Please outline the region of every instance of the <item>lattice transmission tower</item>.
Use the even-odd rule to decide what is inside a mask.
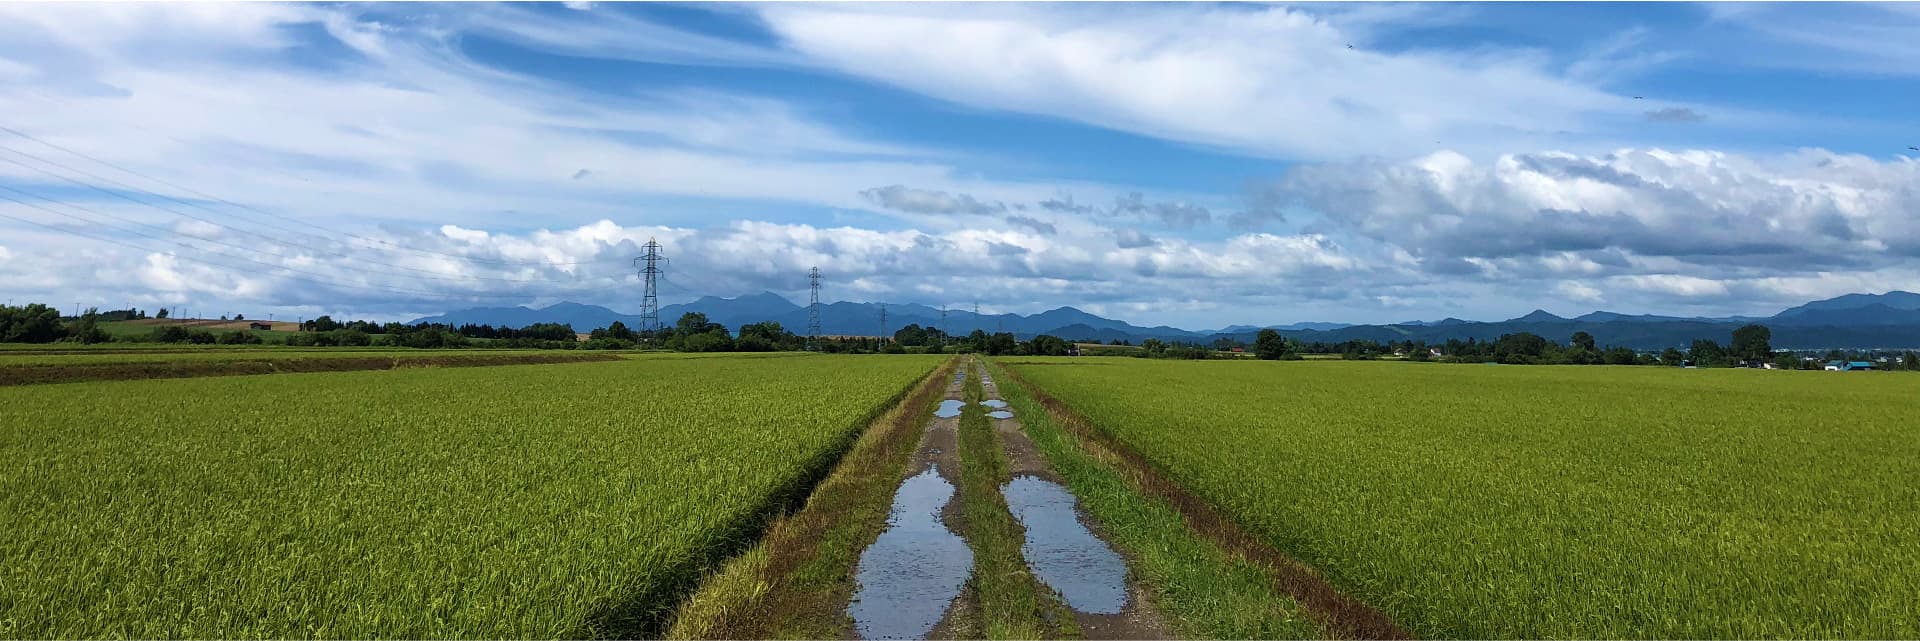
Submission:
[[[644,246],[645,254],[632,260],[644,281],[644,288],[641,312],[640,330],[644,332],[655,332],[661,328],[658,316],[657,287],[657,278],[661,271],[659,264],[667,259],[659,253],[661,246],[654,238],[650,238]]]
[[[817,266],[812,268],[809,273],[810,287],[810,295],[808,313],[808,351],[819,351],[820,347],[821,327],[819,313],[819,295],[821,274]]]

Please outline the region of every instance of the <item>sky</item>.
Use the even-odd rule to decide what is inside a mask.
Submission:
[[[0,298],[60,306],[184,308],[195,316],[411,318],[457,308],[583,302],[636,312],[643,288],[631,261],[650,237],[662,243],[661,304],[770,291],[804,302],[809,267],[823,272],[822,299],[906,303],[1028,314],[1067,305],[1140,324],[1181,326],[1511,318],[1531,311],[1763,316],[1815,298],[1920,287],[1920,17],[1918,4],[514,4],[6,4],[0,4]]]

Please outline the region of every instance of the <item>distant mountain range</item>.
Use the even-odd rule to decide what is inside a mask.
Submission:
[[[1443,342],[1450,339],[1491,340],[1508,333],[1529,332],[1562,342],[1577,331],[1588,331],[1601,345],[1622,345],[1642,350],[1684,345],[1702,337],[1726,343],[1734,329],[1753,321],[1770,327],[1775,347],[1793,349],[1866,348],[1920,348],[1920,294],[1896,290],[1885,294],[1852,294],[1793,307],[1769,317],[1683,317],[1621,314],[1602,310],[1568,319],[1540,310],[1512,319],[1484,323],[1451,318],[1380,325],[1355,325],[1308,322],[1268,326],[1295,340],[1333,342],[1352,340]],[[1008,314],[982,315],[960,310],[942,310],[918,304],[888,304],[886,332],[910,324],[945,328],[953,334],[1008,331],[1025,338],[1044,333],[1074,340],[1108,342],[1116,339],[1137,342],[1148,338],[1205,343],[1224,336],[1250,342],[1261,327],[1240,324],[1215,330],[1192,331],[1166,326],[1143,327],[1065,307],[1030,315]],[[619,321],[638,328],[640,317],[593,305],[561,303],[544,308],[471,308],[411,321],[520,327],[539,322],[566,323],[583,332]],[[797,333],[806,331],[808,309],[772,292],[732,298],[704,297],[692,302],[661,307],[659,318],[669,325],[686,312],[700,312],[733,330],[744,324],[771,320]],[[838,302],[820,306],[822,332],[831,335],[873,335],[881,332],[879,304]]]

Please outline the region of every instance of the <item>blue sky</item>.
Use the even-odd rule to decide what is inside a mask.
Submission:
[[[828,299],[960,305],[1029,313],[1067,304],[1140,323],[1181,325],[1515,317],[1537,307],[1560,313],[1766,314],[1815,297],[1914,288],[1920,272],[1920,119],[1920,10],[1910,5],[1556,4],[568,4],[494,5],[8,5],[0,9],[0,114],[0,204],[0,287],[9,299],[282,314],[404,318],[456,307],[577,301],[633,310],[640,288],[627,263],[649,236],[668,245],[674,299],[772,290],[801,299],[809,266],[828,273]]]

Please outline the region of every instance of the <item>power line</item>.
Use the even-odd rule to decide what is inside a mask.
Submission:
[[[666,259],[659,254],[660,245],[654,238],[650,238],[644,246],[646,253],[642,256],[633,259],[644,281],[644,287],[641,314],[641,331],[657,331],[660,327],[658,315],[658,305],[656,280],[661,271],[657,263]]]
[[[293,217],[268,212],[252,206],[234,202],[209,193],[167,181],[43,139],[11,127],[0,125],[0,130],[128,174],[139,177],[216,202],[278,220],[293,222],[325,233],[336,234],[401,250],[429,254],[472,262],[514,266],[543,266],[558,267],[611,262],[612,259],[562,262],[543,262],[480,258],[405,246],[381,239],[331,229]],[[150,193],[132,186],[63,165],[8,147],[0,146],[15,153],[144,193]],[[150,194],[185,204],[191,204],[159,194]],[[304,233],[278,226],[282,230],[297,234]]]
[[[810,300],[808,311],[808,351],[819,351],[821,331],[819,312],[819,294],[821,274],[817,266],[811,268],[809,275]]]

